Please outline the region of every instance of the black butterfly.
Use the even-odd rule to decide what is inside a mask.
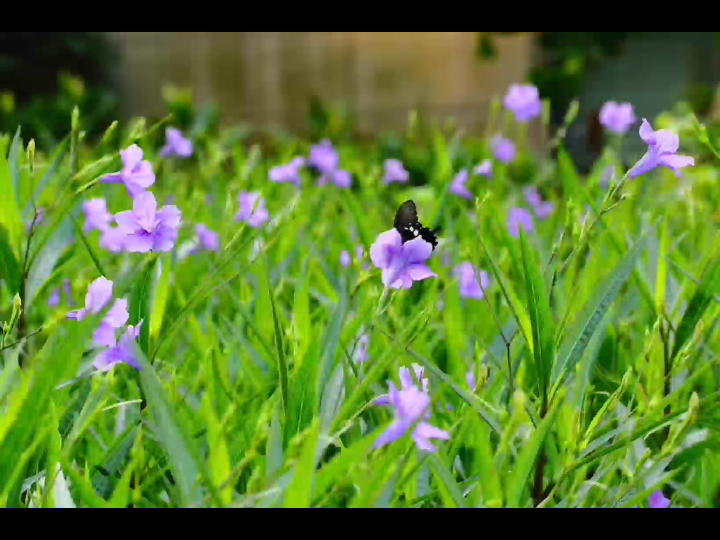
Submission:
[[[403,244],[418,237],[433,245],[433,250],[437,247],[438,241],[436,234],[441,229],[437,228],[431,230],[423,226],[418,220],[417,210],[414,201],[408,200],[401,205],[396,214],[394,222],[394,227],[401,235]]]

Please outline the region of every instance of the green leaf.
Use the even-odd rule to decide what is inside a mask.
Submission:
[[[22,272],[19,264],[16,258],[8,237],[7,230],[4,225],[0,225],[0,280],[4,281],[11,295],[19,293],[21,288]]]
[[[441,493],[445,492],[446,496],[444,498],[445,501],[452,501],[453,505],[446,504],[446,506],[457,508],[466,508],[466,504],[464,498],[460,489],[452,475],[444,463],[448,461],[447,459],[441,460],[437,455],[433,454],[430,458],[430,463],[435,476],[439,481]]]
[[[32,203],[39,200],[45,188],[48,184],[62,162],[69,144],[69,139],[67,136],[57,148],[51,162],[41,180],[37,185],[34,190],[31,201],[25,205],[24,214],[26,217],[30,216],[33,211]]]
[[[278,369],[283,409],[286,419],[287,417],[290,400],[289,396],[288,373],[288,369],[284,349],[282,333],[277,315],[276,307],[269,276],[266,265],[263,265],[265,270],[265,279],[270,302],[274,331],[274,338],[277,354]]]
[[[158,262],[156,273],[155,285],[153,289],[154,297],[152,302],[149,332],[150,338],[155,339],[158,335],[162,326],[163,319],[165,314],[170,287],[170,283],[173,269],[172,260],[169,254],[164,254]]]
[[[555,325],[544,280],[533,249],[528,244],[524,231],[520,230],[520,235],[523,265],[525,277],[526,291],[532,331],[534,361],[543,400],[543,409],[546,405],[549,388],[550,376],[554,362],[555,350],[554,329]]]
[[[658,316],[662,315],[664,311],[664,307],[667,283],[667,258],[669,246],[669,237],[667,220],[663,220],[661,227],[661,235],[657,266],[656,282],[655,303]]]
[[[19,246],[23,228],[21,216],[17,200],[16,192],[10,167],[3,152],[0,152],[0,225],[7,231],[7,243],[10,247],[16,259],[19,260],[20,255],[19,250]]]
[[[31,306],[36,295],[42,288],[46,281],[50,278],[57,263],[63,253],[72,242],[72,229],[69,223],[65,222],[60,225],[55,233],[35,259],[29,271],[26,286],[25,301],[28,307]]]
[[[214,410],[211,400],[210,392],[207,392],[203,399],[203,411],[207,427],[207,435],[209,454],[208,459],[208,463],[211,479],[218,490],[220,499],[223,505],[227,506],[232,502],[233,486],[229,483],[223,487],[220,486],[230,477],[231,471],[230,461],[227,444],[221,425]]]
[[[508,481],[507,508],[517,508],[521,505],[523,493],[524,493],[530,477],[534,463],[543,444],[554,423],[555,417],[564,398],[566,390],[562,389],[556,397],[556,399],[548,414],[542,421],[539,426],[532,434],[529,440],[523,446],[520,454],[514,466]]]
[[[317,461],[318,447],[318,442],[320,434],[320,422],[316,419],[310,427],[298,461],[292,481],[286,490],[284,504],[284,508],[308,508],[312,499],[313,483]]]
[[[711,259],[706,265],[700,280],[700,284],[692,297],[676,331],[674,344],[672,352],[672,358],[676,357],[678,353],[683,347],[693,334],[698,323],[705,313],[712,301],[716,290],[720,282],[720,243],[716,242],[716,248],[712,251],[713,255]]]
[[[602,320],[605,314],[632,273],[636,263],[645,246],[647,238],[646,232],[624,256],[617,264],[602,283],[595,288],[595,293],[582,309],[578,321],[568,333],[570,337],[561,345],[553,375],[554,385],[567,373],[572,371],[581,358],[589,342]]]
[[[21,128],[18,127],[14,136],[11,146],[8,158],[9,172],[16,197],[18,197],[20,192],[20,176],[19,163],[20,153],[22,149],[22,142],[20,138]],[[16,203],[19,207],[19,201],[16,200]]]
[[[135,283],[130,300],[129,319],[129,324],[136,325],[141,321],[143,321],[139,338],[139,344],[144,353],[148,354],[149,348],[150,306],[153,270],[158,259],[157,255],[152,255],[147,260],[142,275],[139,280]]]
[[[564,148],[560,147],[558,150],[557,163],[558,161],[558,171],[563,187],[566,199],[572,199],[579,203],[581,198],[580,193],[581,188],[578,173],[570,156]]]
[[[140,376],[141,383],[147,398],[148,408],[153,421],[155,433],[168,455],[180,498],[180,503],[183,507],[200,503],[201,494],[198,484],[199,468],[195,452],[192,445],[192,441],[176,413],[164,388],[160,379],[140,347],[133,344],[135,355],[141,367]]]

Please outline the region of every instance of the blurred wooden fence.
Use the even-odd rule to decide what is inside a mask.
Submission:
[[[315,94],[328,103],[343,104],[356,114],[358,129],[363,132],[400,128],[406,124],[408,111],[416,107],[432,117],[452,118],[465,128],[476,130],[485,123],[490,98],[503,93],[508,85],[525,77],[534,53],[534,43],[530,33],[498,39],[498,61],[481,63],[475,58],[476,32],[112,32],[111,37],[119,44],[123,59],[118,72],[127,114],[159,114],[163,112],[161,89],[167,83],[192,88],[198,103],[213,101],[221,106],[223,122],[247,121],[259,126],[280,126],[296,130],[306,127],[309,96]]]

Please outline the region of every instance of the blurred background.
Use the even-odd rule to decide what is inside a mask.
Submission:
[[[101,134],[113,120],[144,116],[157,119],[173,111],[182,126],[184,110],[192,107],[208,122],[244,126],[247,131],[278,133],[287,132],[314,137],[328,133],[328,125],[359,139],[405,128],[412,109],[424,118],[451,122],[469,133],[481,133],[488,119],[491,101],[502,96],[512,82],[532,81],[551,104],[550,121],[559,125],[572,99],[579,100],[579,116],[568,133],[566,145],[581,168],[593,161],[602,147],[602,131],[597,120],[600,105],[609,100],[632,102],[638,117],[651,119],[674,107],[690,107],[700,115],[720,117],[720,32],[157,32],[1,32],[0,37],[0,132],[12,132],[20,124],[24,134],[47,146],[56,143],[68,132],[70,112],[79,103],[89,135]],[[641,144],[639,138],[629,137],[631,143]]]

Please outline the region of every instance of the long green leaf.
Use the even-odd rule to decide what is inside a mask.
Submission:
[[[602,283],[597,287],[594,295],[587,303],[582,310],[577,323],[568,333],[570,337],[561,346],[554,371],[553,380],[554,385],[567,373],[571,372],[582,357],[589,342],[615,298],[632,273],[636,263],[645,246],[647,238],[647,233],[642,236],[617,264]]]
[[[526,489],[532,470],[533,465],[544,442],[554,423],[555,417],[564,398],[564,389],[562,389],[556,398],[555,402],[547,415],[542,421],[539,426],[532,434],[528,442],[523,445],[522,450],[513,468],[513,471],[508,481],[507,507],[512,508],[518,508],[522,501],[522,496]]]
[[[312,499],[313,483],[317,458],[318,442],[320,434],[320,422],[316,419],[309,429],[292,481],[286,491],[284,503],[284,508],[308,508]]]
[[[22,222],[18,204],[16,191],[8,162],[3,152],[0,152],[0,225],[7,231],[8,243],[16,259],[20,258],[19,247],[20,239],[22,232]]]
[[[135,355],[141,367],[140,376],[142,386],[147,397],[148,408],[152,417],[157,436],[169,457],[180,498],[180,505],[185,506],[199,503],[201,495],[198,483],[200,469],[196,460],[191,438],[180,421],[159,377],[143,352],[138,345],[133,345]]]
[[[554,329],[555,325],[544,280],[535,253],[528,244],[524,231],[520,230],[521,247],[529,312],[532,330],[533,352],[538,380],[543,398],[543,407],[546,406],[550,376],[554,361],[555,350]]]

